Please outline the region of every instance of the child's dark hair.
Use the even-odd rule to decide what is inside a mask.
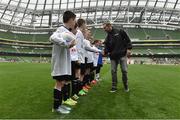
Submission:
[[[73,12],[69,11],[65,11],[63,15],[63,22],[66,23],[71,19],[75,19],[76,17],[76,16]]]
[[[101,41],[99,40],[94,40],[94,44],[95,44]]]
[[[85,24],[85,20],[81,18],[77,20],[77,24],[79,28],[80,27],[84,24]]]
[[[76,22],[74,28],[75,30],[78,26],[78,24]]]

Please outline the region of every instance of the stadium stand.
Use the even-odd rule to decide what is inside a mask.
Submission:
[[[133,54],[150,54],[148,53],[159,54],[164,53],[173,54],[180,53],[180,49],[176,48],[155,48],[157,49],[153,48],[149,49],[151,48],[134,48],[132,51]]]
[[[146,34],[143,29],[138,28],[134,29],[136,28],[132,29],[134,28],[127,28],[126,31],[130,37],[130,38],[143,40],[146,39]]]
[[[20,33],[16,33],[8,32],[0,31],[0,38],[2,38],[14,40],[27,41],[42,42],[48,42],[49,40],[49,36],[51,35],[47,34],[26,34],[22,33],[24,34]]]
[[[156,29],[140,28],[125,28],[123,29],[127,32],[131,39],[135,39],[144,40],[148,39],[153,40],[160,40],[175,39],[179,40],[180,38],[180,31],[176,30],[166,30]],[[92,29],[93,34],[96,39],[103,39],[105,38],[106,34],[102,29],[98,28],[96,29]]]

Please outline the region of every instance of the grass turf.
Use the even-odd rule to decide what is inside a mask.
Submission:
[[[130,92],[126,94],[123,90],[122,83],[120,79],[121,74],[119,69],[118,75],[119,79],[118,87],[118,91],[115,93],[109,93],[111,86],[110,65],[104,65],[101,75],[103,79],[100,83],[92,88],[89,92],[87,96],[80,97],[77,105],[73,109],[71,113],[67,115],[63,115],[51,112],[52,104],[52,90],[54,83],[50,76],[50,64],[43,64],[17,63],[0,63],[0,118],[45,118],[49,119],[54,118],[98,118],[180,118],[180,66],[170,66],[148,65],[129,65],[129,78]]]

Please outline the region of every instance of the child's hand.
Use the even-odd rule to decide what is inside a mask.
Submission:
[[[68,47],[71,48],[76,45],[76,40],[72,40],[69,45]]]

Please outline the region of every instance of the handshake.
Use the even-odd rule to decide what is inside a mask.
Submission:
[[[97,52],[95,53],[99,53],[103,55],[104,57],[105,55],[105,54],[104,50],[100,50]]]

